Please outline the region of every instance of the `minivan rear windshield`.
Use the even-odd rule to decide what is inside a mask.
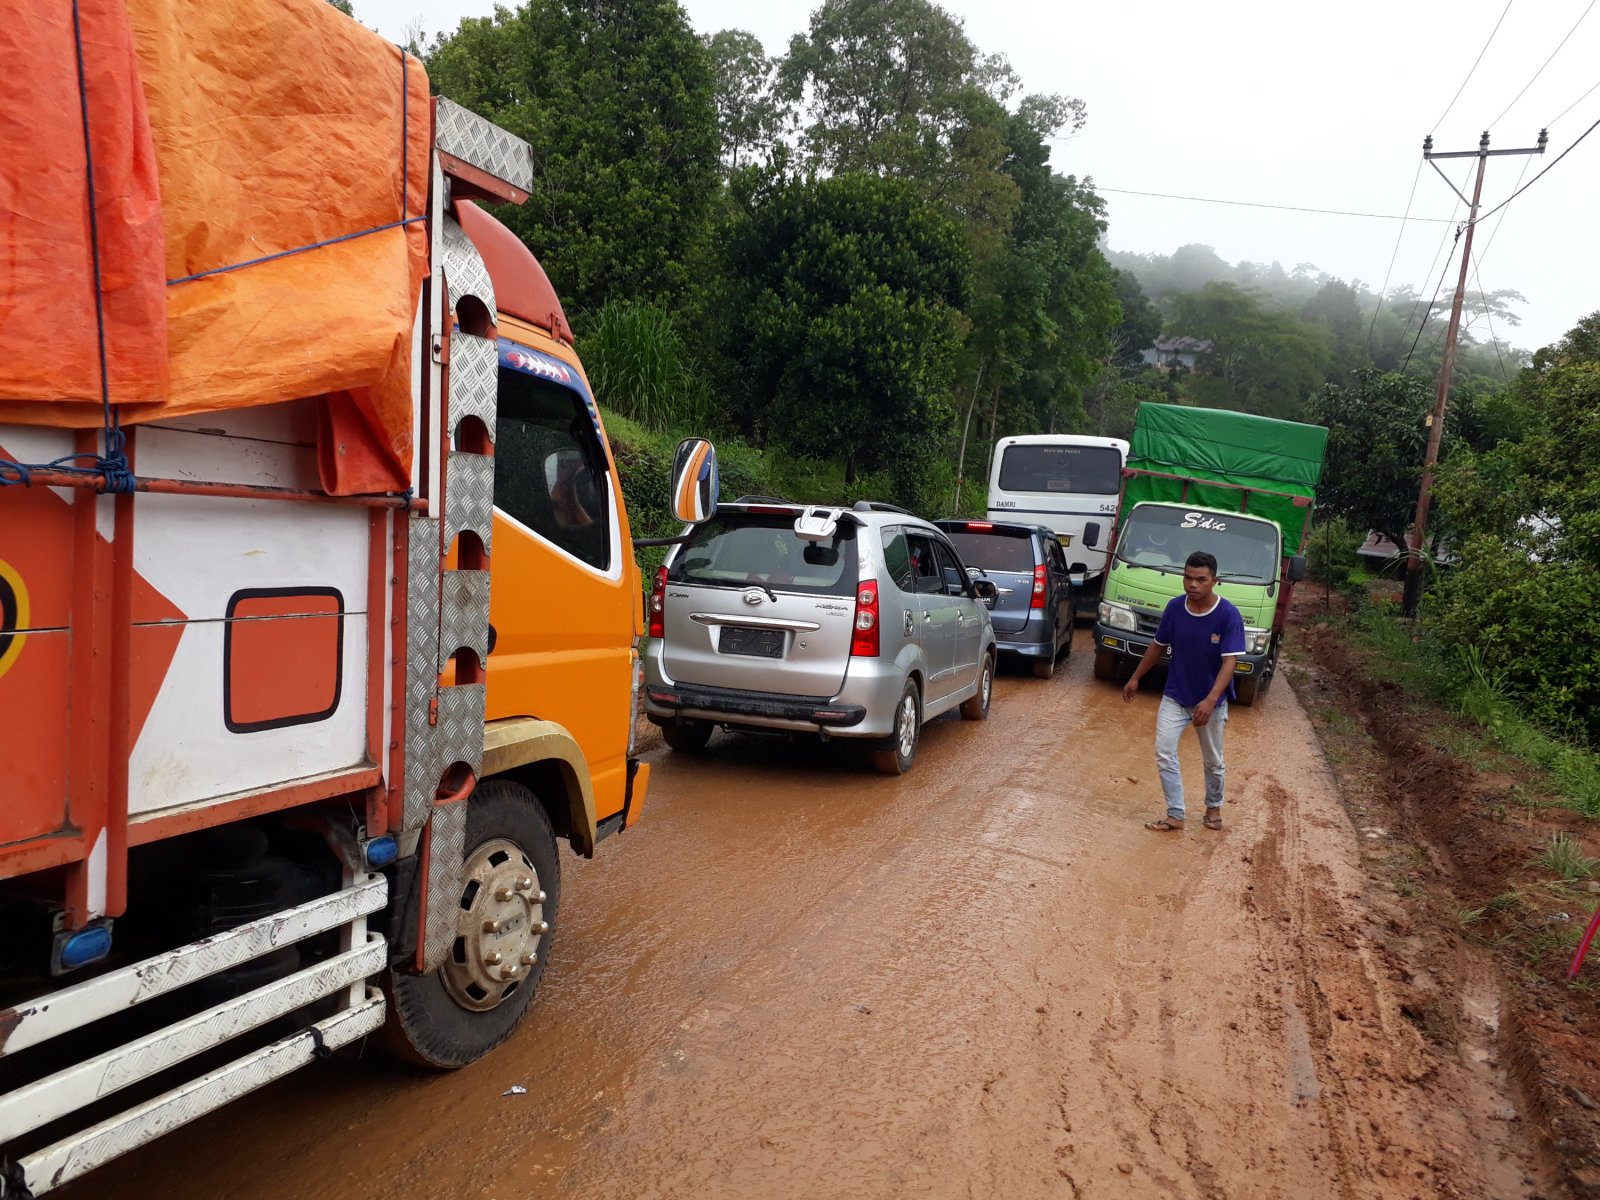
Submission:
[[[693,540],[677,555],[667,575],[670,582],[738,588],[754,586],[830,595],[853,595],[858,581],[855,523],[842,519],[832,540],[814,544],[795,535],[792,515],[727,514],[713,518],[698,529]]]
[[[1022,444],[1008,447],[1003,453],[998,487],[1007,492],[1056,493],[1115,495],[1120,489],[1121,454],[1113,447],[1070,445]]]
[[[947,531],[947,535],[956,548],[964,564],[985,570],[1026,574],[1032,572],[1036,564],[1031,536],[988,533]]]

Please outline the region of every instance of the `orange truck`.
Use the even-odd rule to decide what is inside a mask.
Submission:
[[[633,754],[642,591],[616,466],[558,297],[532,253],[476,202],[523,202],[534,182],[530,146],[430,92],[420,63],[318,0],[30,0],[0,29],[6,154],[0,164],[0,625],[0,901],[0,1196],[40,1194],[338,1047],[373,1034],[417,1064],[452,1069],[507,1039],[528,1010],[559,921],[561,841],[583,857],[641,816],[650,772]],[[681,446],[674,512],[691,524],[715,510],[715,455],[707,442]]]

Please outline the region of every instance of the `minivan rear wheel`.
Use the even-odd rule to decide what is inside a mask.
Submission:
[[[914,761],[921,723],[920,698],[915,682],[907,679],[896,709],[893,732],[872,754],[872,765],[881,773],[894,776],[902,775],[909,771]]]
[[[689,753],[696,753],[704,750],[713,732],[713,725],[707,721],[676,718],[661,726],[663,738],[669,747],[675,751]]]
[[[1034,676],[1042,680],[1048,680],[1052,678],[1055,672],[1056,664],[1056,658],[1052,654],[1050,657],[1032,659],[1031,668]]]

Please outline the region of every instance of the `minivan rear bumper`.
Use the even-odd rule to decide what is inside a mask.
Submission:
[[[646,712],[651,718],[680,716],[721,722],[745,718],[765,726],[770,722],[794,722],[811,729],[846,730],[861,723],[866,715],[865,705],[840,703],[825,697],[800,697],[783,694],[703,686],[651,683],[646,685]]]

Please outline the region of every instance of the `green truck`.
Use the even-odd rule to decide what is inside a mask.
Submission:
[[[1110,559],[1094,633],[1096,678],[1118,682],[1125,680],[1150,644],[1167,601],[1182,595],[1183,562],[1192,551],[1210,551],[1219,563],[1217,592],[1238,606],[1246,626],[1247,652],[1236,664],[1236,704],[1250,705],[1267,691],[1275,674],[1293,586],[1307,573],[1303,555],[1329,433],[1325,428],[1237,412],[1148,403],[1140,405],[1123,478]]]

